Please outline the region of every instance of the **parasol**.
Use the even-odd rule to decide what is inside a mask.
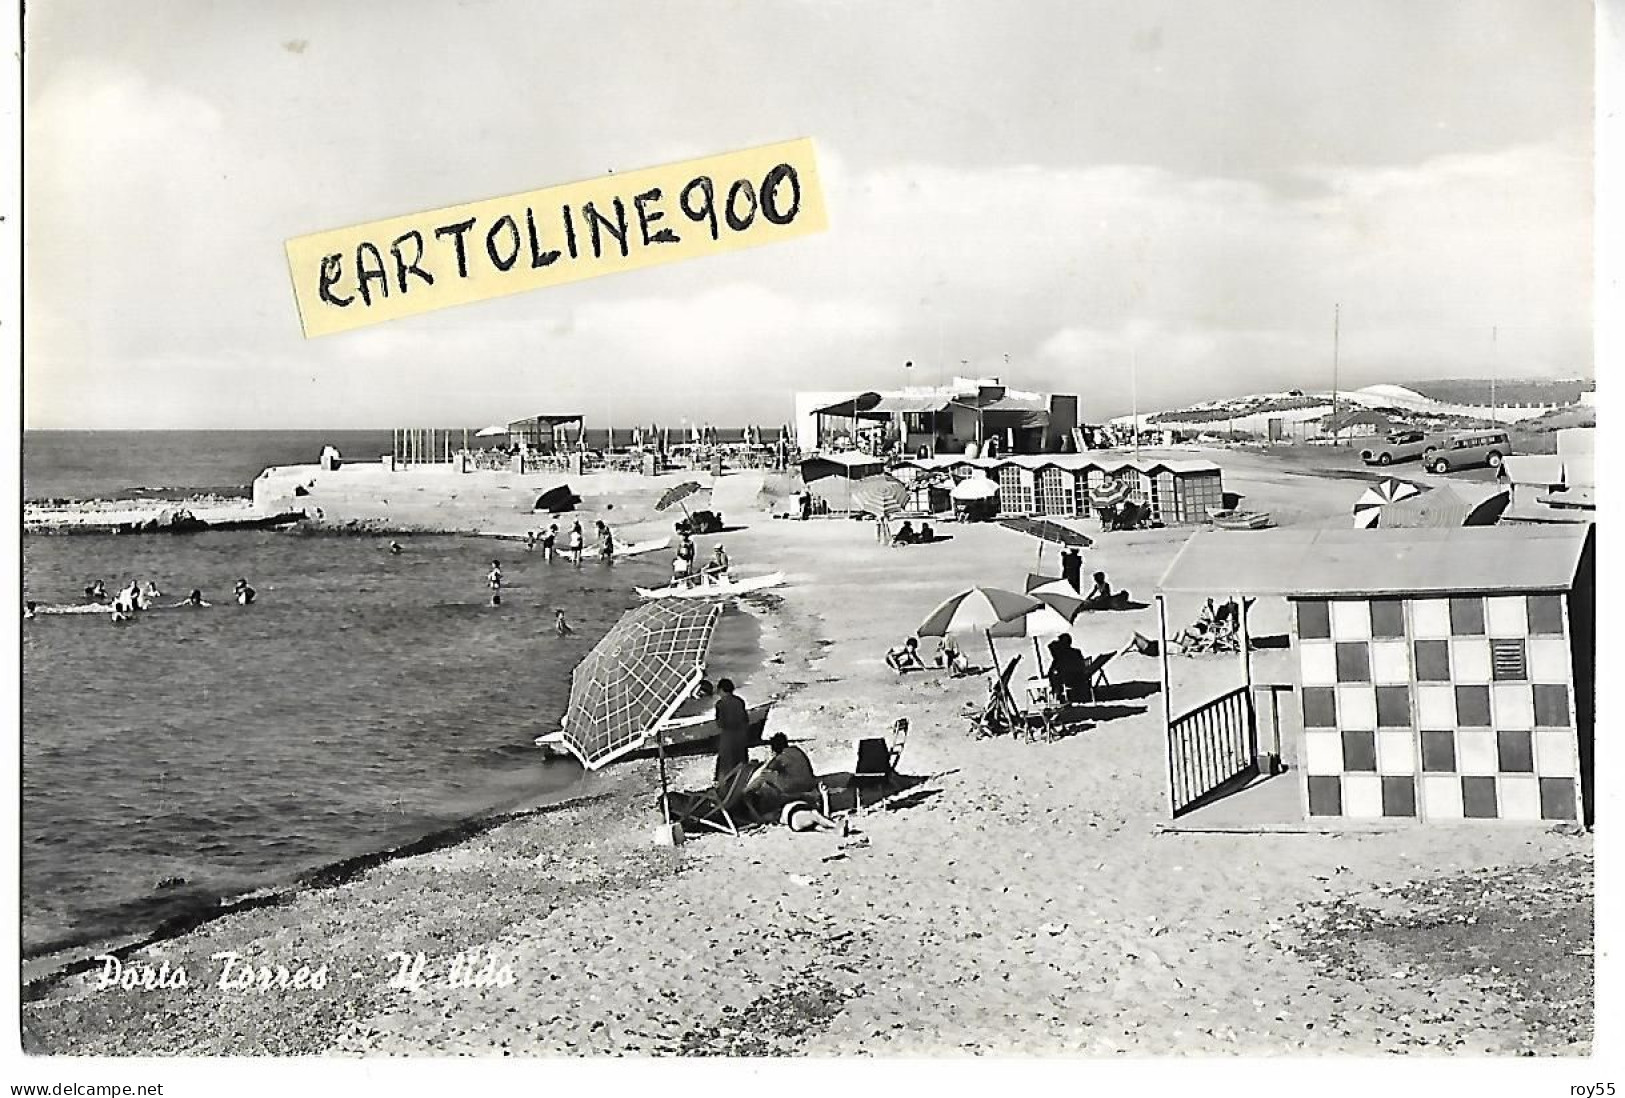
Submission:
[[[1353,524],[1356,529],[1376,528],[1379,524],[1383,510],[1390,504],[1420,495],[1422,491],[1417,485],[1391,478],[1384,478],[1363,492],[1353,507]]]
[[[655,505],[656,510],[664,511],[674,504],[682,505],[685,515],[687,515],[686,504],[682,501],[704,490],[698,482],[692,481],[685,481],[674,486],[663,493]]]
[[[941,637],[953,633],[981,631],[987,636],[989,647],[997,667],[998,655],[993,643],[994,630],[1045,607],[1040,599],[1007,590],[977,586],[962,591],[946,600],[933,610],[916,630],[917,635]]]
[[[627,612],[572,672],[571,693],[562,731],[562,743],[591,771],[644,746],[652,732],[660,754],[661,791],[666,792],[665,758],[660,727],[691,693],[704,675],[704,659],[722,609],[720,603],[676,605],[668,600],[646,603]]]
[[[1072,586],[1069,582],[1063,579],[1046,583],[1027,591],[1029,596],[1037,599],[1060,614],[1070,623],[1084,607],[1086,601]]]
[[[909,499],[909,490],[902,482],[889,475],[882,474],[862,478],[850,487],[849,497],[853,508],[880,517],[903,510]]]
[[[981,476],[974,476],[956,483],[949,493],[952,499],[962,502],[968,502],[993,498],[998,492],[998,484],[989,478]]]
[[[1088,495],[1092,506],[1096,508],[1116,508],[1129,500],[1132,489],[1125,480],[1108,479],[1088,488]]]
[[[508,427],[502,425],[491,425],[478,430],[474,436],[478,438],[484,438],[505,435],[509,433]]]
[[[1065,547],[1085,548],[1093,545],[1092,538],[1052,520],[1042,518],[1008,517],[997,520],[999,524],[1016,532],[1027,534],[1036,538],[1038,542],[1038,553],[1034,571],[1041,571],[1044,545],[1052,543]]]

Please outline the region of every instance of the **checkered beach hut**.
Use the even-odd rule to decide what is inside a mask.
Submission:
[[[1298,721],[1286,722],[1287,734],[1301,737],[1295,751],[1303,815],[1313,824],[1360,820],[1591,822],[1594,802],[1593,745],[1595,646],[1594,527],[1588,526],[1508,526],[1375,530],[1295,530],[1195,534],[1169,568],[1160,590],[1221,596],[1280,595],[1287,600]],[[1253,767],[1258,744],[1250,657],[1244,653],[1245,693],[1236,691],[1237,767]],[[1180,777],[1178,754],[1193,741],[1169,713],[1170,783]],[[1175,814],[1183,801],[1175,789]]]

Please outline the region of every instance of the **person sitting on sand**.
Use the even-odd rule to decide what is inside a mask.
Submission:
[[[178,607],[203,608],[208,607],[210,604],[205,601],[200,589],[193,589],[186,598],[174,605]]]
[[[923,670],[925,665],[918,651],[919,643],[916,637],[910,636],[901,647],[889,650],[885,657],[886,664],[899,674],[914,670]]]
[[[556,608],[554,625],[556,634],[561,637],[571,635],[574,631],[567,621],[564,611]]]
[[[239,578],[234,587],[234,596],[237,603],[244,606],[251,605],[255,600],[256,592],[248,583],[245,578]]]
[[[845,820],[838,823],[825,816],[810,804],[807,798],[817,790],[818,782],[811,761],[801,748],[791,745],[784,733],[775,733],[768,742],[773,754],[753,775],[745,787],[745,794],[752,809],[760,816],[777,814],[785,825],[795,831],[823,830],[847,834]]]
[[[98,578],[92,584],[85,587],[84,592],[86,598],[91,601],[99,602],[108,601],[108,596],[104,581]]]
[[[722,544],[718,543],[715,547],[712,557],[705,569],[706,575],[718,582],[725,582],[729,579],[730,560],[727,553]]]
[[[928,544],[935,541],[936,535],[933,527],[928,523],[922,523],[916,541],[922,544]]]
[[[1098,571],[1093,574],[1094,583],[1089,593],[1085,596],[1083,609],[1088,610],[1109,608],[1114,603],[1114,595],[1106,575],[1103,571]]]
[[[918,536],[912,525],[911,521],[905,520],[892,538],[892,545],[909,545],[915,543]]]
[[[951,676],[959,677],[970,673],[970,663],[952,636],[945,636],[940,642],[934,657],[935,666],[949,671]]]

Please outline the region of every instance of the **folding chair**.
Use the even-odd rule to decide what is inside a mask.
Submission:
[[[905,746],[910,723],[907,717],[897,719],[893,724],[890,742],[885,738],[873,737],[859,739],[856,743],[857,760],[854,766],[852,782],[856,811],[862,811],[862,790],[866,785],[879,784],[883,790],[882,799],[897,773],[897,765]]]
[[[668,794],[663,810],[668,813],[673,823],[680,825],[687,833],[690,823],[734,836],[739,834],[733,814],[744,807],[745,790],[754,769],[748,762],[734,767],[710,788],[692,793],[675,792]]]

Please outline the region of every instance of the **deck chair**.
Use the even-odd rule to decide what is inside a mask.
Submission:
[[[738,832],[735,815],[745,818],[742,812],[745,806],[745,788],[755,769],[748,762],[734,767],[710,788],[692,793],[673,792],[666,795],[666,804],[658,806],[668,813],[672,821],[688,832],[691,824],[736,836]]]
[[[897,718],[892,727],[890,739],[878,737],[862,738],[856,741],[857,760],[854,766],[851,787],[854,792],[856,811],[862,812],[862,796],[864,788],[878,785],[882,790],[882,799],[897,775],[897,764],[905,747],[910,724],[909,718]],[[827,796],[825,811],[827,816]]]

